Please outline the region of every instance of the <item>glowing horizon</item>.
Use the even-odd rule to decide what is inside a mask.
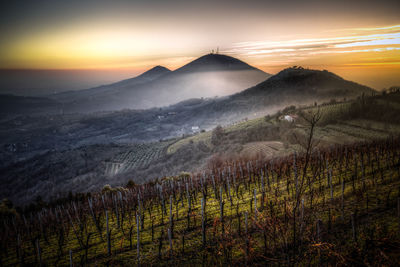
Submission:
[[[203,3],[175,0],[165,1],[150,0],[145,2],[120,0],[110,3],[106,1],[64,2],[41,0],[36,3],[26,2],[26,6],[10,5],[1,18],[0,53],[0,69],[59,70],[94,70],[126,73],[131,70],[132,77],[159,64],[173,70],[219,47],[220,53],[236,57],[262,70],[273,74],[284,68],[294,65],[333,71],[346,78],[377,88],[400,84],[400,20],[397,15],[400,8],[396,1],[385,0],[380,3],[350,4],[345,1],[328,1],[321,3],[310,0],[300,3],[296,1],[285,0],[278,4],[272,1],[261,3],[251,0],[246,4],[239,1],[207,1]]]

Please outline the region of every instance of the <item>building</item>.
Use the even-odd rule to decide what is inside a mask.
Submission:
[[[294,122],[294,118],[295,119],[293,116],[289,115],[285,115],[283,119],[289,122]]]

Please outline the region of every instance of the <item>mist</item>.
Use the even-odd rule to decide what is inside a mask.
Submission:
[[[0,71],[0,94],[9,94],[21,96],[43,96],[66,91],[79,90],[116,82],[136,75],[137,71],[127,70],[44,70],[10,70],[4,69]]]
[[[187,72],[182,73],[178,72],[171,72],[149,82],[145,82],[139,81],[140,77],[126,81],[84,91],[79,91],[71,93],[56,95],[52,98],[63,103],[64,108],[66,112],[80,112],[111,111],[125,109],[145,109],[157,107],[163,107],[174,104],[187,99],[196,98],[209,98],[225,96],[237,93],[255,85],[267,79],[269,75],[256,69],[251,70],[213,71]]]
[[[235,71],[211,71],[186,74],[181,75],[178,79],[171,80],[167,79],[162,81],[156,81],[151,84],[143,84],[143,92],[139,93],[140,89],[133,91],[128,101],[132,103],[129,108],[137,109],[141,109],[171,105],[187,99],[196,98],[209,98],[226,96],[237,93],[255,85],[265,80],[267,76],[251,70],[239,70]],[[116,106],[115,109],[121,109],[122,107]]]

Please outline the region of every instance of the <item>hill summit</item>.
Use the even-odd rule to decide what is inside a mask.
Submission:
[[[167,73],[171,72],[168,68],[158,65],[136,77],[134,78],[140,78],[149,80],[153,80]]]
[[[224,71],[245,70],[257,70],[257,69],[242,61],[236,58],[230,56],[218,54],[207,54],[191,62],[176,70],[175,72],[186,72],[209,71]]]
[[[107,86],[123,85],[127,85],[132,86],[134,85],[152,81],[157,79],[166,74],[172,72],[168,68],[158,65],[143,73],[138,76],[124,80],[121,81]]]
[[[341,77],[333,73],[326,70],[320,70],[308,69],[301,67],[295,66],[284,69],[277,74],[271,77],[269,80],[270,83],[274,82],[278,82],[285,83],[293,85],[300,83],[304,84],[305,83],[310,85],[322,83],[333,83],[344,82],[345,80]]]
[[[372,93],[374,90],[366,86],[350,81],[348,81],[337,75],[326,70],[322,70],[306,69],[298,66],[285,69],[261,83],[241,93],[243,96],[265,94],[271,96],[284,96],[290,94],[291,98],[297,97],[302,98],[309,96],[312,96],[316,98],[337,97],[354,97],[362,94],[363,93]]]

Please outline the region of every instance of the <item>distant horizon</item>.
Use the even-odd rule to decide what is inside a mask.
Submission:
[[[157,66],[163,66],[173,71],[189,63],[197,58],[193,58],[181,65],[177,66],[168,66],[160,64],[156,64],[140,70],[134,69],[125,69],[121,68],[113,69],[97,69],[93,68],[71,69],[28,69],[0,69],[0,94],[11,94],[23,96],[43,96],[55,93],[82,90],[104,85],[111,84],[122,80],[136,77]],[[341,70],[334,67],[331,69],[327,68],[302,65],[297,65],[309,69],[322,70],[326,70],[334,73],[345,79],[364,85],[368,86],[379,91],[392,86],[400,86],[400,81],[391,83],[387,80],[382,87],[377,87],[377,82],[371,79],[363,82],[362,75],[354,75],[354,73],[350,73],[345,69]],[[284,69],[292,67],[296,65],[288,65],[281,68],[276,67],[273,73],[270,68],[264,68],[250,64],[250,65],[270,74],[275,75]],[[243,58],[237,58],[247,63]],[[200,57],[206,54],[202,54]]]
[[[259,1],[213,0],[196,1],[168,0],[164,1],[154,0],[118,0],[114,1],[96,0],[80,1],[76,0],[64,1],[44,0],[32,1],[7,1],[0,11],[0,68],[1,76],[0,91],[22,88],[46,88],[46,82],[51,83],[47,87],[56,90],[70,90],[83,89],[136,76],[153,66],[161,65],[173,70],[213,50],[240,59],[253,66],[272,74],[287,67],[298,65],[314,69],[326,69],[350,80],[378,89],[400,84],[400,6],[397,0],[361,1],[329,0],[325,1],[305,0]],[[58,73],[58,78],[33,75],[44,70]],[[9,79],[4,73],[11,70],[25,70],[26,75],[14,75]]]

